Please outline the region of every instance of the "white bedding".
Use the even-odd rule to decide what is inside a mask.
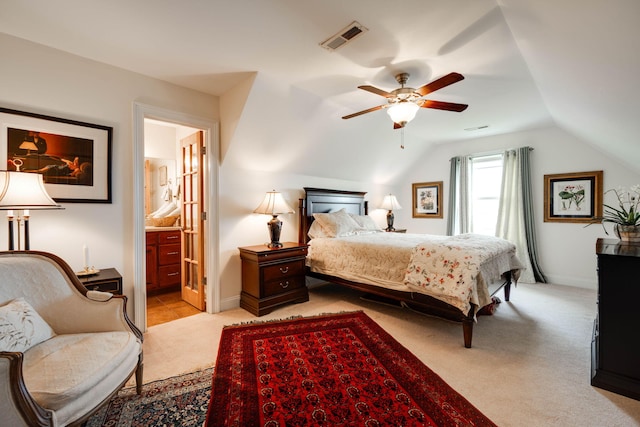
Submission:
[[[502,273],[523,268],[515,253],[515,246],[509,242],[493,237],[467,234],[458,236],[392,233],[381,232],[332,238],[316,238],[311,240],[307,264],[313,272],[339,277],[351,281],[379,286],[401,291],[424,293],[455,306],[467,315],[473,302],[478,309],[491,302],[491,296],[487,284],[499,280]]]

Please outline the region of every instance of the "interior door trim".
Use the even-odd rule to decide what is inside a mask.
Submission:
[[[216,313],[220,311],[219,260],[219,217],[218,213],[219,175],[219,126],[217,122],[188,114],[165,109],[141,103],[133,102],[133,124],[134,206],[133,213],[134,281],[134,296],[133,300],[134,312],[134,322],[141,330],[146,331],[146,272],[144,210],[144,118],[154,119],[200,129],[205,132],[204,142],[207,152],[207,171],[206,175],[208,192],[205,196],[205,208],[207,213],[205,242],[207,242],[205,256],[207,276],[206,311],[210,313]]]

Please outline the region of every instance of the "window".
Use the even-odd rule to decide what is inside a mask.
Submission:
[[[470,158],[470,185],[471,198],[470,209],[471,223],[470,232],[475,233],[494,236],[496,228],[499,206],[501,189],[503,158],[501,154],[497,155],[489,155],[474,157]]]

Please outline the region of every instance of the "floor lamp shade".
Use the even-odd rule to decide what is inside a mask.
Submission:
[[[398,202],[395,196],[391,194],[385,196],[382,203],[380,207],[384,209],[388,210],[387,217],[387,223],[388,227],[387,227],[386,231],[393,231],[396,229],[393,227],[394,219],[394,215],[392,211],[402,209],[401,205]]]
[[[254,213],[272,215],[272,219],[267,224],[269,229],[271,242],[267,246],[271,248],[278,248],[283,246],[279,241],[282,227],[282,222],[277,217],[277,215],[294,213],[294,211],[285,201],[281,194],[274,190],[266,193],[265,197],[261,204],[254,210]]]
[[[32,173],[12,171],[0,171],[0,210],[4,210],[9,211],[7,215],[9,223],[9,250],[13,250],[14,246],[13,221],[15,216],[18,223],[18,246],[20,246],[20,223],[24,217],[25,249],[30,249],[29,244],[29,210],[57,209],[63,209],[48,194],[44,186],[43,176],[38,173]]]

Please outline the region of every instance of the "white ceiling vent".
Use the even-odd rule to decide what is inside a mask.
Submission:
[[[353,40],[368,30],[368,29],[360,24],[356,20],[333,36],[321,43],[320,45],[324,48],[328,50],[333,51],[343,46],[349,42]]]

